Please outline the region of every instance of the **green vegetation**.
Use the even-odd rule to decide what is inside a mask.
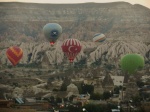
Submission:
[[[102,104],[104,105],[100,104],[88,104],[83,107],[89,112],[111,112],[111,109],[117,109],[117,105],[109,103],[107,104]]]
[[[109,99],[112,95],[109,91],[105,91],[104,93],[103,91],[103,97],[105,100]]]
[[[30,64],[23,65],[21,66],[28,68],[37,68],[39,65],[36,63],[28,63]]]
[[[82,94],[86,94],[89,93],[90,94],[94,92],[94,86],[92,85],[84,84],[83,83],[81,87],[82,89]]]
[[[119,91],[122,90],[122,86],[115,86],[113,94],[114,93],[115,94],[119,94]]]
[[[92,93],[90,97],[90,99],[95,100],[100,100],[101,99],[102,101],[103,97],[103,94],[96,93]]]

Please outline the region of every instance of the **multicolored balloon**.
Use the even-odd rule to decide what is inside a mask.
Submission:
[[[73,61],[75,58],[80,52],[82,47],[80,41],[76,39],[66,39],[63,43],[61,47],[62,49],[62,50],[68,58],[70,61],[70,62],[74,62]]]
[[[121,69],[126,72],[130,74],[132,74],[136,72],[136,70],[143,68],[145,64],[143,56],[142,56],[138,54],[127,54],[121,58],[121,63],[120,61],[121,67]]]
[[[11,46],[13,47],[9,47],[6,52],[7,57],[9,60],[13,65],[13,66],[17,65],[21,58],[22,58],[23,54],[23,53],[22,49],[16,46]]]
[[[50,43],[52,46],[60,36],[62,32],[62,28],[59,24],[55,23],[50,23],[46,24],[43,28],[43,31],[46,38]]]
[[[103,42],[106,38],[106,36],[104,34],[100,33],[96,34],[95,34],[93,38],[93,42]]]

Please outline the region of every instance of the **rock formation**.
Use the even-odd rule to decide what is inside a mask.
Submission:
[[[94,93],[96,93],[103,94],[104,90],[102,86],[102,80],[101,79],[97,79],[96,82],[96,84],[94,86]]]
[[[67,86],[67,91],[68,93],[71,92],[75,95],[79,94],[79,91],[77,86],[75,86],[72,82],[71,84]]]
[[[104,89],[104,91],[113,91],[114,87],[114,84],[112,79],[110,75],[109,74],[105,74],[107,75],[105,76],[103,81],[102,84],[102,85]]]

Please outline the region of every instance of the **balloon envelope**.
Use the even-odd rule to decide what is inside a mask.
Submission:
[[[93,42],[103,42],[106,38],[106,36],[104,34],[100,33],[99,34],[95,34],[93,38]]]
[[[145,63],[144,64],[144,59],[141,55],[135,54],[128,54],[124,56],[123,56],[121,60],[121,64],[120,62],[121,66],[121,69],[126,72],[130,74],[136,73],[134,72],[137,70],[143,68]]]
[[[80,53],[82,47],[80,41],[76,39],[66,39],[63,43],[61,47],[62,49],[62,50],[68,58],[70,61],[70,62],[74,62],[73,61],[78,54],[79,53]]]
[[[14,66],[19,62],[23,55],[23,53],[22,49],[16,46],[11,46],[13,47],[9,47],[6,52],[7,57],[9,60]]]
[[[62,32],[62,28],[59,24],[55,23],[50,23],[46,24],[43,28],[43,31],[46,39],[50,42],[51,45],[53,45],[60,36]]]

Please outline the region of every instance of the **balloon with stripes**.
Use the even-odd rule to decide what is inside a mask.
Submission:
[[[100,33],[96,34],[95,34],[93,38],[93,42],[102,42],[106,40],[106,36],[104,34]]]
[[[8,48],[6,52],[7,57],[12,64],[13,66],[17,65],[21,58],[22,58],[23,54],[23,53],[22,49],[16,46],[12,46]]]
[[[74,62],[73,61],[78,54],[80,53],[82,46],[79,40],[75,39],[66,39],[63,43],[61,47],[63,52],[64,52],[64,53],[68,58],[70,61],[70,62]]]

